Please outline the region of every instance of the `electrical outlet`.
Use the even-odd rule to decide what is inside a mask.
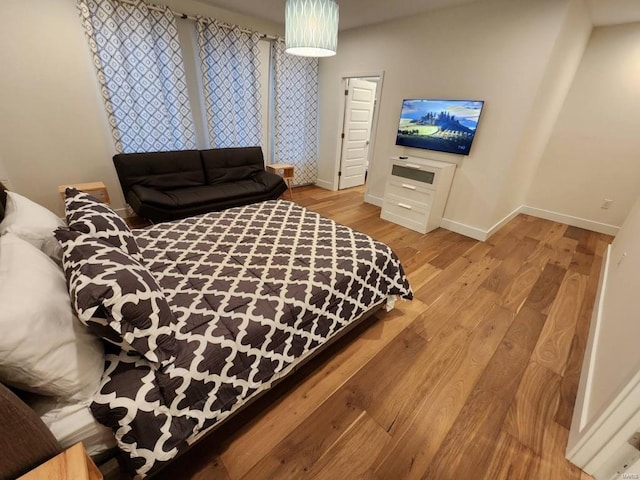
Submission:
[[[610,208],[613,202],[613,200],[611,199],[605,198],[601,206],[601,209],[605,209],[605,210]]]

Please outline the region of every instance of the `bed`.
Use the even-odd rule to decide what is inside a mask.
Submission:
[[[87,194],[69,189],[66,202],[67,226],[56,229],[57,244],[50,247],[52,256],[61,256],[73,311],[92,335],[106,342],[105,367],[95,394],[91,396],[90,410],[97,421],[111,429],[130,469],[140,477],[150,475],[286,376],[379,307],[392,308],[397,298],[412,299],[411,289],[398,260],[388,246],[285,200],[269,201],[156,225],[148,229],[129,231],[111,210]]]

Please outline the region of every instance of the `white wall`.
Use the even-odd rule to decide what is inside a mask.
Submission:
[[[626,25],[595,28],[539,166],[531,186],[526,202],[529,206],[615,226],[621,225],[640,192],[640,117],[637,112],[640,105],[640,22]],[[604,198],[614,199],[614,203],[608,211],[600,208]]]
[[[496,220],[502,219],[523,205],[539,164],[582,58],[592,30],[592,23],[585,3],[581,0],[572,0],[564,23],[555,45],[539,89],[536,95],[533,108],[522,138],[511,166],[502,197],[498,203],[495,215]]]
[[[640,287],[640,200],[639,196],[609,249],[600,282],[586,349],[567,448],[567,458],[597,479],[612,479],[640,457],[640,452],[629,441],[638,431],[640,424],[640,351],[637,347],[640,330],[639,314],[640,308],[640,298],[637,293]]]
[[[545,0],[533,2],[515,2],[507,0],[488,0],[460,7],[435,11],[403,20],[345,32],[340,35],[337,55],[320,62],[321,125],[319,178],[325,182],[332,182],[335,173],[340,78],[347,73],[385,70],[376,144],[370,178],[369,193],[378,197],[383,196],[389,156],[405,154],[446,161],[456,160],[457,156],[394,146],[402,98],[447,98],[485,100],[485,106],[471,153],[462,160],[457,171],[444,216],[451,221],[487,231],[495,222],[496,210],[508,177],[509,169],[522,139],[557,39],[561,32],[569,9],[570,1]]]
[[[599,336],[595,339],[595,359],[589,401],[585,418],[589,421],[598,416],[634,375],[640,372],[640,350],[637,345],[640,337],[640,257],[640,197],[636,201],[614,241],[611,245],[610,262],[607,268],[607,283],[605,293],[601,300],[601,316],[599,328]]]
[[[57,211],[61,212],[61,200],[56,188],[59,184],[100,179],[106,182],[117,206],[122,203],[121,196],[116,193],[117,178],[109,160],[114,152],[86,43],[74,2],[70,0],[35,0],[27,2],[13,0],[2,2],[0,18],[0,63],[2,70],[0,77],[0,153],[9,171],[12,185],[16,190]]]
[[[75,0],[3,0],[0,6],[0,123],[0,154],[16,190],[61,214],[62,204],[57,192],[57,186],[66,183],[101,180],[106,183],[115,209],[125,206],[111,158],[115,152],[85,35],[79,19]],[[280,34],[283,27],[209,6],[193,0],[174,0],[163,2],[178,11],[205,15],[274,35]]]

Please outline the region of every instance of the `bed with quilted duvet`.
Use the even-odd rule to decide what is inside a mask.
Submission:
[[[94,230],[108,230],[112,227],[74,229],[72,216],[69,230],[56,232],[64,253],[64,265],[75,310],[82,321],[120,348],[107,356],[106,370],[91,409],[97,420],[113,429],[118,445],[139,478],[152,473],[286,375],[374,308],[385,304],[389,310],[397,298],[412,299],[412,292],[399,260],[388,246],[288,201],[275,200],[160,224],[144,229],[100,239]],[[86,197],[78,193],[66,202],[77,211],[85,210]],[[97,215],[96,223],[103,222],[105,215]]]

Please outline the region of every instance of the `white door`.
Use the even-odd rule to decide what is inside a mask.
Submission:
[[[375,104],[376,88],[376,83],[358,79],[349,79],[345,110],[343,132],[341,162],[339,177],[339,190],[364,184],[368,163],[368,157],[372,119]]]

